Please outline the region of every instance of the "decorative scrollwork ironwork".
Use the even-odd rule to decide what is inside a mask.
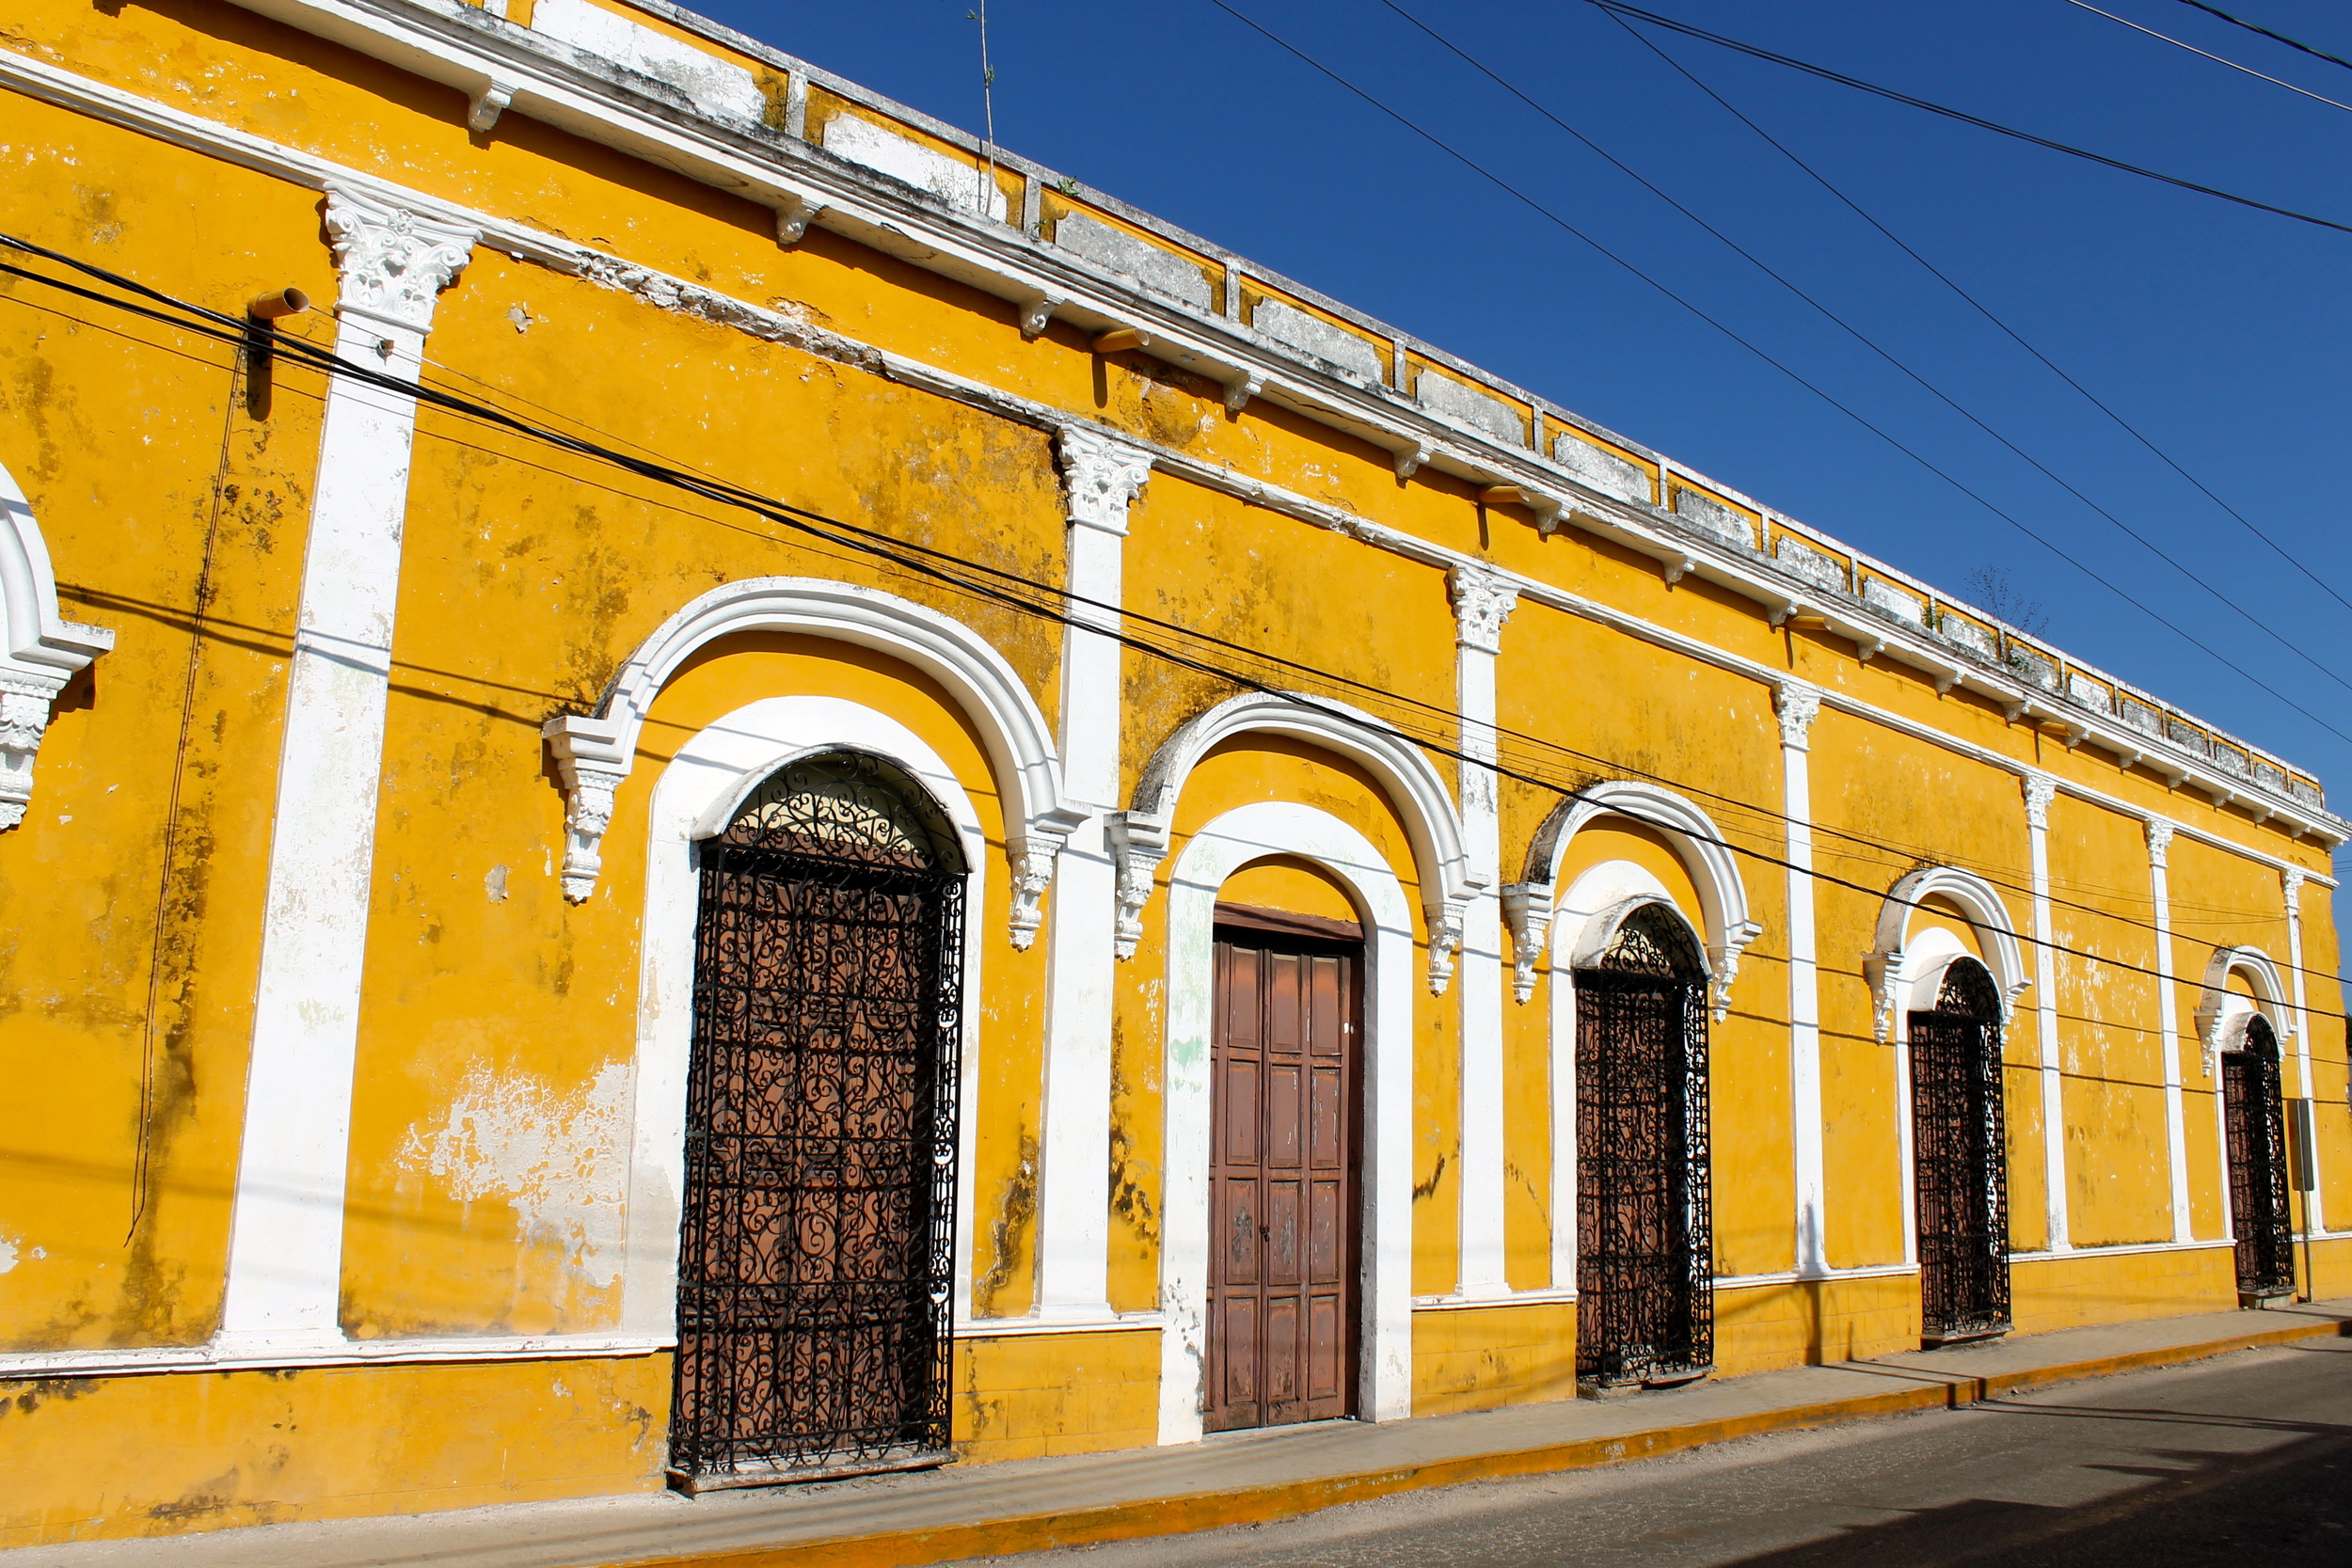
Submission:
[[[882,759],[842,752],[798,762],[765,782],[702,851],[692,1056],[689,1076],[672,1468],[689,1481],[756,1475],[788,1479],[935,1461],[947,1450],[964,863],[951,826],[919,785]]]
[[[2224,1105],[2238,1291],[2246,1299],[2291,1294],[2296,1287],[2279,1047],[2268,1021],[2256,1011],[2248,1021],[2242,1047],[2222,1053]]]
[[[2011,1322],[2006,1172],[2006,1127],[2000,1044],[2001,995],[1985,965],[1962,958],[1947,966],[1933,1010],[1911,1013],[1907,1030],[1911,1054],[1915,1209],[1921,1277],[1923,1337],[1931,1340],[1979,1338],[2007,1331]]]
[[[1632,911],[1591,967],[1577,969],[1578,1380],[1598,1387],[1686,1381],[1711,1369],[1713,1329],[1708,1009],[1704,961],[1687,925],[1662,905]]]

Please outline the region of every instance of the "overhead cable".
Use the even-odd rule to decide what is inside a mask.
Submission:
[[[1700,28],[1617,0],[1586,0],[1597,8],[1966,124],[2166,184],[2340,232],[2352,233],[2351,226],[2161,172],[2067,144]]]
[[[1375,735],[1401,737],[1436,754],[1573,802],[1588,800],[1595,781],[1565,784],[1471,752],[1439,736],[1414,734],[1331,701],[1283,688],[1105,625],[1104,616],[1164,626],[1115,605],[1073,594],[1066,589],[833,517],[707,475],[697,474],[527,420],[493,405],[354,361],[298,336],[278,340],[275,354],[332,377],[363,385],[763,517],[806,536],[855,551],[946,588],[1068,628],[1085,630],[1151,657],[1318,713],[1335,723]],[[148,303],[122,299],[26,268],[0,262],[0,272],[243,350],[250,343],[243,320],[167,294],[122,275],[2,232],[0,245],[48,260],[136,294]],[[1637,805],[1611,800],[1594,803],[1614,816],[1877,900],[1920,905],[1885,890],[1804,865],[1738,841],[1645,815]],[[2154,969],[2011,929],[2009,934],[2019,942],[2159,979],[2178,979]],[[979,572],[994,583],[957,575],[950,565]],[[1360,684],[1325,672],[1312,672],[1332,684]],[[1304,672],[1312,668],[1264,655],[1253,655]],[[2091,911],[2120,925],[2137,925],[2127,917]],[[2303,970],[2326,981],[2338,977]]]
[[[1781,154],[2041,363],[2294,569],[2350,612],[2352,600],[2311,569],[2307,563],[2196,476],[2123,416],[2050,357],[1994,311],[1888,228],[1815,167],[1720,93],[1655,40],[1613,12],[1610,18],[1641,44]]]
[[[2267,38],[2305,54],[2347,69],[2352,69],[2352,60],[2317,49],[2285,35],[2235,16],[2201,0],[2183,0],[2184,3],[2230,24]]]
[[[1899,372],[2086,506],[2206,595],[2351,695],[2351,682],[2210,582],[2206,574],[2188,566],[1954,398],[1910,365],[1728,234],[1560,117],[1548,107],[1394,0],[1381,0],[1388,8],[1559,129],[1650,192]]]
[[[2184,50],[2331,106],[2352,113],[2351,106],[2209,52],[2090,4],[2085,0],[2066,0],[2069,4]]]
[[[2125,591],[2111,578],[2039,532],[1940,466],[1684,296],[1572,224],[1554,210],[1375,95],[1222,0],[1207,2],[1391,119],[1693,315],[1818,398],[2152,621],[2338,738],[2352,744],[2352,736]]]

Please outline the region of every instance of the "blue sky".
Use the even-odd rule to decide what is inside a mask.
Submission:
[[[1418,32],[1380,0],[1229,0],[1237,8],[1399,108],[2084,562],[2072,567],[1661,293],[1203,0],[994,0],[990,14],[998,141],[1369,311],[1656,448],[1958,594],[1975,567],[2000,566],[2044,611],[2058,644],[2306,767],[2351,799],[2352,736],[2352,615],[1609,18],[1579,0],[1402,0],[1407,8],[1745,246],[2188,569],[2168,565],[1652,195]],[[1656,34],[1660,44],[1981,301],[2349,600],[2352,546],[2342,521],[2352,238],[2098,167],[1690,40]],[[1810,5],[1650,0],[1652,9],[1858,76],[2185,178],[2352,224],[2352,115],[2149,39],[2061,0],[1814,0]],[[974,0],[705,0],[706,14],[967,129],[981,123]],[[2099,0],[2104,8],[2351,104],[2352,74],[2167,0]],[[2352,12],[2321,0],[2223,0],[2223,8],[2352,58]],[[2271,697],[2112,592],[2124,593],[2284,694]]]

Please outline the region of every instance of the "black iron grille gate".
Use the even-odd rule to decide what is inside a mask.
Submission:
[[[941,1461],[948,1450],[955,1160],[964,865],[954,832],[919,786],[879,758],[839,752],[791,766],[764,784],[702,852],[693,1043],[689,1080],[672,1469],[683,1485],[798,1479]]]
[[[1712,1364],[1712,1269],[1707,994],[1704,967],[1690,931],[1671,911],[1653,904],[1631,912],[1595,966],[1574,972],[1577,1004],[1578,1380],[1596,1388],[1679,1382],[1705,1372]]]
[[[1909,1014],[1916,1217],[1922,1295],[1923,1338],[1932,1341],[1982,1337],[2006,1331],[2011,1325],[1999,994],[1984,966],[1963,958],[1947,968],[1935,1009]]]
[[[2249,1020],[2242,1048],[2222,1053],[2225,1121],[2238,1290],[2242,1299],[2294,1293],[2295,1280],[2279,1051],[2271,1026],[2258,1012]]]

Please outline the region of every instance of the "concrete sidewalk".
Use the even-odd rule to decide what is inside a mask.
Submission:
[[[1613,1464],[1746,1435],[1969,1402],[2043,1385],[2186,1361],[2253,1346],[2352,1333],[2352,1299],[2259,1312],[2224,1312],[2052,1333],[1980,1346],[1771,1372],[1607,1402],[1575,1401],[1372,1426],[1347,1421],[1214,1438],[1192,1447],[1009,1463],[800,1487],[516,1505],[402,1517],[262,1527],[168,1539],[95,1543],[0,1553],[4,1568],[382,1568],[392,1564],[461,1563],[486,1568],[891,1568],[1265,1521],[1403,1491]]]

